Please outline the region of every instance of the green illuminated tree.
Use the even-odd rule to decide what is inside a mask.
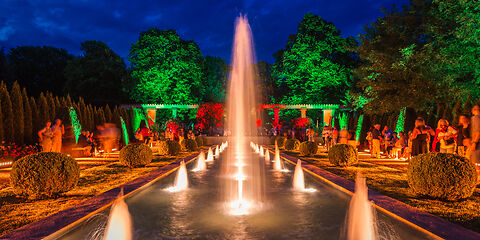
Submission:
[[[229,68],[224,59],[217,57],[207,56],[202,59],[202,80],[201,85],[202,91],[201,98],[201,102],[205,103],[210,102],[219,103],[224,102],[225,98],[226,90],[226,84]]]
[[[141,33],[138,40],[132,46],[128,58],[131,64],[131,76],[135,84],[134,88],[129,95],[135,102],[150,103],[181,104],[197,104],[200,98],[202,73],[201,66],[201,55],[199,47],[192,41],[188,41],[182,40],[174,30],[161,30],[153,28],[149,30]]]
[[[280,90],[281,97],[278,101],[285,104],[339,103],[346,100],[346,94],[352,80],[351,70],[355,63],[352,52],[347,49],[356,43],[351,39],[346,39],[340,36],[340,31],[331,23],[324,20],[318,16],[311,14],[306,14],[298,27],[298,31],[295,35],[291,35],[287,41],[286,48],[281,50],[275,54],[276,60],[273,66],[273,76],[276,78],[277,86]]]
[[[30,144],[34,143],[33,142],[33,133],[32,112],[32,108],[27,93],[26,88],[23,88],[22,93],[22,97],[24,108],[24,127],[25,143]]]
[[[13,108],[15,113],[14,116],[14,124],[15,128],[14,133],[14,139],[15,143],[19,145],[23,145],[24,143],[24,109],[23,99],[19,84],[15,81],[13,84],[11,91],[11,95],[12,107]]]
[[[11,99],[5,83],[2,81],[0,84],[0,103],[2,111],[3,123],[3,136],[5,141],[8,142],[13,142],[14,140],[14,118]]]

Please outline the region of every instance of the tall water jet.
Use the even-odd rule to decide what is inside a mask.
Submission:
[[[222,162],[222,166],[221,170],[225,180],[221,182],[221,189],[222,195],[230,213],[238,215],[250,213],[255,206],[260,206],[263,201],[263,173],[264,163],[257,158],[248,148],[249,138],[257,135],[256,122],[257,118],[255,89],[257,73],[255,67],[253,44],[250,27],[245,16],[239,16],[236,21],[235,33],[232,54],[232,66],[229,78],[229,83],[226,102],[226,109],[227,120],[225,126],[231,133],[232,148],[230,148]]]
[[[197,159],[197,163],[196,167],[191,171],[201,171],[206,170],[206,166],[205,155],[203,151],[201,151],[198,156]]]
[[[351,200],[349,209],[347,217],[347,239],[352,240],[352,239],[359,240],[376,240],[378,235],[376,225],[376,221],[373,207],[368,199],[368,189],[366,183],[366,179],[359,174],[357,174],[355,186],[355,192]]]
[[[220,153],[219,146],[217,145],[215,149],[215,157],[219,157]]]
[[[265,152],[265,159],[268,163],[270,160],[270,156],[268,148]]]
[[[111,207],[110,214],[105,233],[103,239],[106,240],[129,240],[133,239],[132,232],[133,228],[132,227],[132,221],[131,216],[129,212],[128,207],[123,198],[123,188],[119,196],[119,197]]]
[[[212,162],[214,160],[212,148],[210,146],[207,153],[207,157],[206,162]]]
[[[305,186],[303,170],[301,166],[301,162],[300,158],[297,162],[294,173],[293,182],[293,188],[296,190],[303,191],[305,190]]]
[[[177,176],[176,174],[175,182],[174,186],[167,188],[168,191],[172,192],[176,192],[180,191],[185,190],[188,188],[188,178],[186,166],[184,161],[181,161],[180,166],[177,171]]]

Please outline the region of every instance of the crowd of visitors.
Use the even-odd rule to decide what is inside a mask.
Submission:
[[[383,152],[383,157],[409,159],[414,156],[429,152],[454,153],[469,158],[476,163],[480,163],[480,144],[478,144],[480,137],[480,107],[476,104],[472,109],[472,116],[471,118],[465,114],[459,115],[459,125],[455,127],[450,124],[447,120],[443,119],[438,120],[436,128],[434,129],[426,125],[424,119],[420,117],[415,120],[415,125],[414,129],[406,134],[403,132],[394,132],[385,125],[381,132],[381,124],[376,124],[368,131],[366,139],[369,150],[372,158],[381,158]]]

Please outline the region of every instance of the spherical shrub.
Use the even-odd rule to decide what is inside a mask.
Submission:
[[[300,141],[297,139],[287,139],[284,144],[284,148],[287,150],[298,150],[300,145]]]
[[[475,166],[472,162],[465,158],[454,154],[431,152],[414,157],[409,163],[407,172],[408,182],[410,187],[415,194],[435,198],[443,199],[451,201],[470,197],[473,193],[476,186],[477,178],[477,174]]]
[[[168,145],[167,141],[158,141],[157,147],[158,153],[158,154],[163,155],[168,155]]]
[[[15,194],[27,197],[33,199],[47,197],[51,197],[70,190],[74,188],[78,182],[80,174],[80,168],[76,161],[71,157],[65,154],[53,152],[43,152],[23,157],[15,162],[10,173],[10,180]]]
[[[352,145],[346,144],[338,144],[331,147],[328,153],[328,158],[330,163],[337,166],[349,166],[358,162],[357,151]]]
[[[305,141],[300,144],[299,149],[300,155],[307,156],[312,156],[317,153],[318,147],[316,143],[314,142],[309,141]]]
[[[200,136],[197,136],[195,140],[197,144],[197,147],[201,147],[205,145],[206,143],[205,138]]]
[[[180,144],[181,144],[181,147],[183,150],[191,152],[192,151],[197,151],[198,149],[196,141],[192,139],[183,139]]]
[[[178,155],[181,151],[181,145],[176,141],[169,140],[168,142],[167,140],[168,148],[168,154],[173,156]]]
[[[275,139],[276,142],[279,148],[283,148],[286,140],[286,138],[281,136],[277,136]]]
[[[148,164],[152,161],[152,155],[153,155],[152,151],[149,147],[144,144],[140,143],[133,143],[126,146],[120,151],[119,158],[120,163],[121,163],[131,168],[144,166]]]

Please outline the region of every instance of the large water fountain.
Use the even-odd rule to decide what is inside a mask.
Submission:
[[[137,239],[331,239],[374,239],[378,236],[387,236],[384,229],[374,229],[374,235],[370,230],[373,215],[369,215],[371,208],[364,180],[357,181],[360,185],[356,188],[358,192],[350,203],[353,213],[347,214],[351,197],[303,171],[300,160],[293,171],[294,166],[282,160],[278,146],[275,150],[271,165],[269,148],[257,145],[256,128],[255,75],[253,44],[250,28],[245,17],[238,17],[236,27],[226,110],[226,128],[231,134],[227,142],[215,146],[208,148],[206,160],[202,152],[192,164],[181,163],[175,175],[171,174],[130,195],[125,200],[121,199],[112,208],[109,221],[102,215],[108,215],[108,210],[76,225],[61,236],[60,239],[102,239],[91,236],[103,229],[107,221],[109,226],[103,237],[113,236],[119,240],[132,238]],[[430,239],[430,237],[414,228],[383,213],[378,213],[377,219],[385,225],[392,226],[387,232],[396,232],[397,239]],[[342,236],[346,215],[349,215],[348,236]],[[115,235],[115,228],[121,235]],[[134,232],[123,231],[131,228]],[[266,153],[263,158],[259,152]]]
[[[256,128],[255,121],[257,118],[255,109],[256,105],[255,83],[257,74],[254,63],[254,58],[253,43],[251,34],[251,30],[246,17],[241,16],[237,18],[233,48],[232,53],[232,68],[230,74],[226,105],[227,120],[225,126],[231,133],[231,147],[222,163],[222,172],[223,180],[221,184],[221,191],[225,202],[229,212],[236,215],[247,214],[253,209],[261,206],[264,200],[263,177],[261,173],[264,164],[254,157],[248,147],[251,138],[256,135]]]

